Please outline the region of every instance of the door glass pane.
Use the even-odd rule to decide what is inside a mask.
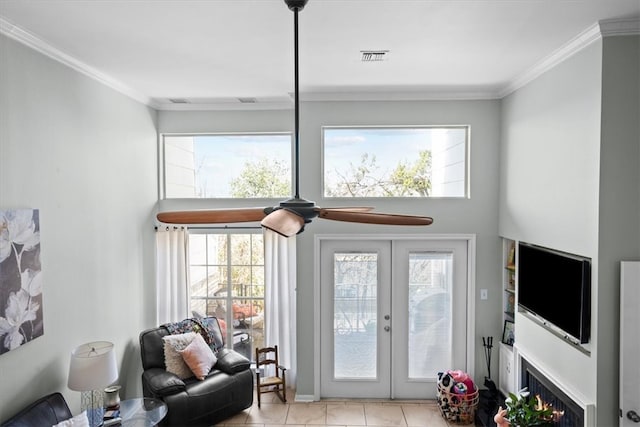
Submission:
[[[409,344],[408,361],[409,370],[408,375],[410,379],[422,379],[435,378],[438,372],[451,368],[452,353],[451,346],[452,316],[451,303],[452,263],[453,257],[451,253],[422,252],[411,252],[409,256],[409,290],[408,297],[409,317],[408,340]]]
[[[338,379],[342,378],[375,379],[377,375],[377,309],[378,253],[334,253],[334,299],[333,303],[334,323],[333,335],[334,339],[334,377]]]

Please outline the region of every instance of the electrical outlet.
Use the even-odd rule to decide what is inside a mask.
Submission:
[[[483,300],[487,300],[488,298],[488,290],[486,289],[481,289],[480,292],[480,299]]]

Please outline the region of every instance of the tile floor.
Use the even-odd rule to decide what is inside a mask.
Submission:
[[[263,394],[261,408],[259,408],[255,399],[253,406],[218,425],[237,427],[247,426],[254,427],[301,427],[308,426],[312,427],[333,426],[351,427],[361,426],[446,427],[451,425],[442,417],[434,400],[411,400],[407,401],[385,400],[360,400],[356,399],[342,400],[323,400],[318,402],[302,403],[293,401],[294,393],[290,391],[287,397],[288,402],[284,405],[274,393]]]

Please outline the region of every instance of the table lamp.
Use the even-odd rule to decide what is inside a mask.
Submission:
[[[87,410],[87,414],[91,426],[98,426],[102,424],[103,412],[103,389],[117,380],[118,376],[117,362],[113,343],[104,341],[97,341],[80,345],[71,352],[68,382],[69,389],[82,392],[81,397],[81,411]]]

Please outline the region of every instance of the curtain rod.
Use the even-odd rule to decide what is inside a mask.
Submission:
[[[246,229],[257,230],[261,228],[256,226],[210,226],[170,226],[166,225],[166,232],[172,228],[175,230],[179,229],[202,230],[241,230]],[[163,226],[154,226],[155,232],[159,229],[163,228]]]
[[[179,229],[183,229],[187,227],[181,226],[166,226],[166,231],[168,231],[172,228],[175,230]],[[154,230],[157,231],[163,228],[163,226],[154,226]]]

